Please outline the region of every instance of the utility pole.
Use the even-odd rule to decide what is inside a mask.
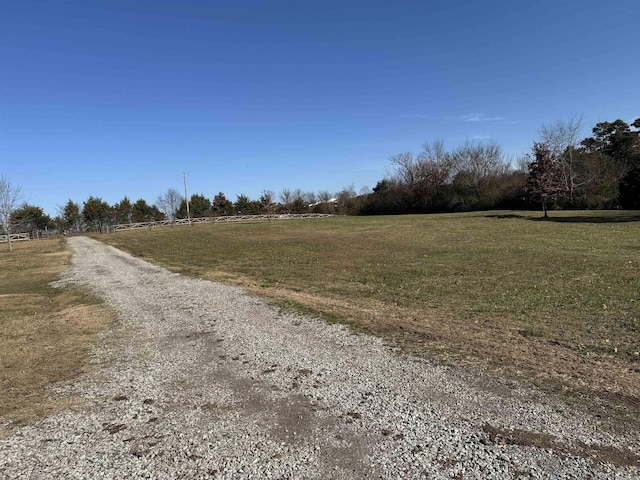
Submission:
[[[183,172],[184,185],[185,197],[186,208],[187,212],[188,220],[189,225],[191,225],[189,202],[187,190],[187,186],[186,173]]]

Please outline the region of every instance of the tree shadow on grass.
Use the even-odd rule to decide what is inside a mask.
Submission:
[[[543,216],[514,214],[496,214],[486,215],[487,218],[497,218],[504,219],[515,218],[536,221],[563,223],[615,223],[640,222],[640,214],[637,212],[623,212],[598,215],[554,216],[552,212],[546,219]]]
[[[515,214],[491,214],[489,215],[485,215],[485,218],[489,218],[508,219],[532,219],[532,217],[527,215]]]
[[[530,220],[539,221],[547,221],[561,223],[617,223],[636,222],[640,221],[640,215],[634,214],[622,215],[624,214],[617,214],[615,215],[595,215],[575,216],[559,217],[549,216],[548,218],[540,217],[529,217]]]

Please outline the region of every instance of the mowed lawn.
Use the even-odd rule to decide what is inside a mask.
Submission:
[[[536,212],[483,212],[462,214],[368,217],[334,217],[327,219],[278,221],[256,224],[216,224],[121,232],[95,237],[131,253],[178,272],[239,285],[277,301],[348,323],[357,329],[384,336],[393,344],[419,354],[443,353],[457,361],[477,363],[523,376],[638,402],[640,395],[640,212],[551,212],[551,219],[544,222]]]

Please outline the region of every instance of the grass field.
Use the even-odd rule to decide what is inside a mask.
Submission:
[[[269,223],[201,225],[115,233],[97,238],[175,271],[242,286],[285,304],[323,314],[327,318],[348,323],[358,329],[384,336],[392,342],[418,353],[440,352],[459,361],[467,361],[530,378],[593,391],[637,404],[640,394],[640,216],[638,212],[552,212],[550,221],[541,221],[536,214],[520,212],[485,212],[481,213],[386,217],[337,217],[319,220],[274,221]]]
[[[110,320],[110,314],[96,299],[77,289],[54,289],[48,284],[70,265],[70,253],[66,251],[62,239],[41,241],[15,242],[13,252],[9,254],[7,244],[0,244],[0,343],[0,436],[8,432],[12,426],[52,413],[72,402],[69,398],[52,401],[48,398],[46,388],[50,383],[69,379],[84,369],[88,348],[96,333],[107,326]]]

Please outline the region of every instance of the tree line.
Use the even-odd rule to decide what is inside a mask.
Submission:
[[[407,151],[393,156],[389,159],[394,169],[394,174],[379,181],[362,206],[360,214],[386,214],[448,212],[495,209],[542,209],[546,213],[548,208],[577,209],[610,209],[615,208],[640,209],[640,118],[629,124],[619,119],[612,122],[600,122],[593,127],[591,136],[581,139],[580,134],[582,119],[574,118],[542,126],[531,153],[516,160],[515,165],[506,157],[497,143],[467,141],[452,151],[446,150],[442,141],[427,142],[417,155]]]
[[[159,195],[153,205],[141,198],[133,202],[127,196],[112,206],[99,197],[91,196],[81,204],[70,200],[59,208],[59,214],[53,219],[38,206],[19,202],[20,188],[13,186],[5,176],[0,177],[0,232],[56,232],[108,231],[116,224],[203,217],[284,213],[326,213],[357,215],[450,212],[495,209],[542,209],[546,215],[549,208],[576,209],[640,209],[640,118],[629,124],[619,119],[612,122],[600,122],[593,127],[591,136],[581,138],[582,118],[573,117],[541,127],[531,153],[515,160],[508,158],[496,142],[466,141],[452,150],[447,150],[442,141],[429,141],[418,154],[403,152],[389,158],[394,173],[378,181],[372,191],[365,187],[358,194],[352,185],[333,194],[328,191],[304,192],[299,189],[283,189],[278,195],[266,189],[257,200],[240,193],[233,202],[220,192],[210,198],[200,193],[191,195],[188,205],[183,195],[171,188]]]
[[[59,215],[53,218],[46,214],[40,207],[24,203],[14,209],[10,216],[11,231],[30,232],[54,231],[74,233],[86,231],[105,232],[111,231],[114,225],[177,219],[240,215],[299,213],[320,213],[355,214],[358,210],[355,206],[358,197],[352,185],[333,195],[325,190],[316,193],[297,190],[283,189],[277,196],[273,191],[265,190],[258,199],[253,199],[243,194],[238,195],[233,203],[221,192],[210,198],[199,192],[190,196],[188,206],[184,196],[175,189],[171,188],[158,196],[154,204],[150,204],[142,198],[133,202],[126,196],[118,202],[111,205],[99,197],[91,196],[81,204],[70,199],[63,206],[59,207]]]

